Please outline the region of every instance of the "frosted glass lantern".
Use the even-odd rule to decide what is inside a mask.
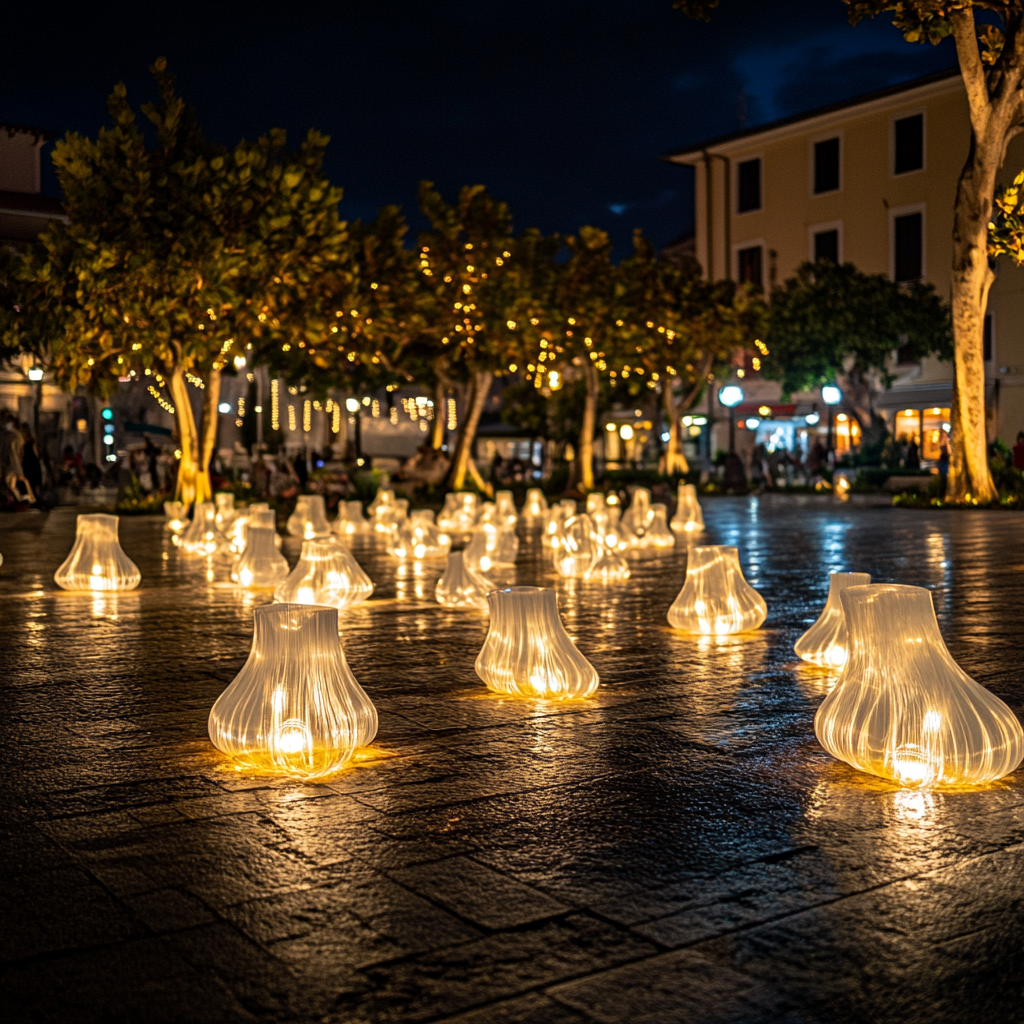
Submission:
[[[194,507],[192,522],[181,536],[179,547],[185,556],[199,558],[230,553],[230,544],[216,526],[216,507],[213,502],[197,502]]]
[[[449,492],[445,497],[445,503],[437,518],[437,525],[450,534],[461,535],[467,534],[475,525],[479,511],[479,503],[478,496],[471,492]]]
[[[409,519],[396,528],[388,543],[388,553],[395,557],[415,560],[447,558],[451,545],[450,537],[436,526],[433,521],[433,512],[429,510],[415,510]]]
[[[512,491],[506,490],[496,491],[495,500],[496,507],[495,520],[497,524],[510,528],[514,528],[518,521],[518,515]]]
[[[628,563],[621,555],[600,545],[601,554],[586,573],[583,579],[604,583],[620,582],[629,578],[631,573]]]
[[[561,545],[555,557],[555,567],[560,576],[570,578],[584,578],[588,573],[600,555],[600,542],[591,517],[584,513],[572,516],[565,521]]]
[[[1013,771],[1024,757],[1024,731],[1014,713],[1004,702],[965,674],[954,662],[941,638],[929,590],[910,586],[874,585],[849,587],[840,594],[848,633],[849,657],[838,683],[822,704],[815,717],[815,733],[826,751],[857,769],[912,787],[951,787],[991,782]]]
[[[84,514],[77,517],[76,538],[71,551],[54,575],[54,580],[60,588],[71,591],[127,591],[135,589],[141,580],[139,569],[121,549],[118,536],[119,517],[105,514]]]
[[[445,572],[436,585],[435,594],[438,603],[447,608],[463,610],[488,610],[487,594],[494,588],[486,578],[466,563],[462,552],[455,552],[449,555]]]
[[[660,503],[656,503],[651,506],[652,518],[642,538],[642,542],[645,546],[662,551],[675,548],[675,537],[669,526],[667,518],[667,509],[665,505]]]
[[[304,541],[299,561],[286,580],[276,588],[274,596],[276,602],[309,605],[328,605],[340,610],[367,600],[374,590],[372,582],[347,549],[332,539]]]
[[[699,532],[704,529],[704,524],[701,506],[698,502],[695,485],[680,483],[678,487],[677,508],[670,524],[672,530],[679,534],[683,534]]]
[[[746,582],[740,566],[737,548],[729,546],[698,546],[689,549],[685,584],[668,611],[668,622],[675,628],[693,633],[708,635],[726,635],[757,629],[766,619],[767,607],[761,595]]]
[[[266,589],[275,587],[289,576],[288,562],[275,546],[276,531],[270,527],[249,525],[245,529],[246,544],[243,551],[234,562],[231,572],[231,579],[246,589]]]
[[[178,501],[165,501],[163,505],[165,517],[164,528],[176,536],[181,533],[188,527],[188,504]]]
[[[522,514],[527,527],[543,522],[549,509],[547,501],[541,488],[530,488],[527,492]]]
[[[218,529],[226,535],[236,515],[234,494],[229,492],[217,492],[214,497],[216,511],[215,520]]]
[[[488,523],[474,529],[469,543],[464,551],[465,562],[475,570],[484,573],[500,567],[505,568],[514,566],[518,552],[519,542],[514,530],[500,528]]]
[[[569,699],[589,696],[598,688],[599,680],[596,671],[577,649],[563,627],[558,612],[555,591],[547,588],[514,587],[490,592],[488,596],[490,623],[488,634],[475,664],[476,672],[491,691],[525,697],[549,699]]]
[[[242,509],[238,510],[227,531],[226,535],[233,552],[239,553],[244,549],[245,539],[244,532],[247,525],[253,520],[253,516],[259,512],[271,512],[268,503],[264,502],[253,503]],[[270,524],[276,528],[276,514],[271,514],[275,517]]]
[[[352,538],[367,534],[371,528],[370,524],[363,516],[361,501],[354,500],[338,504],[338,515],[332,527],[334,533],[343,538]]]
[[[376,708],[351,673],[339,640],[337,608],[288,604],[275,604],[254,608],[254,639],[249,658],[238,675],[216,701],[209,716],[208,733],[215,748],[253,769],[308,779],[329,775],[348,763],[357,749],[370,743],[378,730]]]
[[[495,502],[488,502],[481,503],[477,518],[477,525],[488,523],[495,525],[499,525],[496,521],[497,507]]]
[[[848,646],[846,625],[840,594],[850,586],[862,586],[871,584],[870,574],[856,573],[831,573],[828,597],[824,608],[816,621],[796,642],[795,652],[803,660],[823,668],[841,669],[848,659]]]
[[[286,527],[290,535],[302,538],[306,540],[330,536],[331,528],[326,517],[326,510],[323,495],[300,495],[297,499],[295,509],[291,516],[287,519]]]
[[[606,513],[608,508],[606,498],[604,494],[600,492],[592,492],[586,496],[586,511],[588,515],[594,516],[602,513]]]
[[[390,489],[379,488],[367,508],[367,513],[372,519],[376,514],[379,509],[395,505],[395,491]]]
[[[653,519],[653,512],[651,508],[651,494],[647,488],[637,487],[633,495],[631,503],[627,511],[623,514],[622,521],[634,534],[642,535],[650,525]]]

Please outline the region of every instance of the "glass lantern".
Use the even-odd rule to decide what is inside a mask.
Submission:
[[[871,584],[870,574],[853,572],[855,573],[831,573],[827,600],[824,608],[816,621],[796,642],[795,652],[802,660],[823,668],[841,669],[846,662],[848,655],[847,633],[841,598],[841,592],[852,586],[862,586]]]
[[[702,510],[697,498],[696,487],[691,484],[680,483],[678,487],[677,508],[670,524],[672,530],[678,534],[686,534],[699,532],[704,529],[704,524]]]
[[[555,591],[547,588],[514,587],[490,592],[488,596],[490,615],[489,631],[475,664],[476,672],[491,691],[525,697],[548,699],[569,699],[589,696],[598,688],[599,680],[596,671],[577,649],[563,627],[558,611]]]
[[[445,495],[444,505],[437,518],[437,525],[448,534],[458,536],[464,536],[475,526],[479,511],[479,500],[477,494],[470,492],[450,492]]]
[[[189,526],[188,515],[188,504],[178,501],[165,501],[163,505],[165,517],[164,529],[169,531],[176,536],[182,533]]]
[[[54,580],[61,589],[72,591],[131,591],[139,585],[141,578],[139,570],[123,551],[119,543],[119,517],[105,514],[82,514],[77,517],[76,538],[71,551],[54,575]]]
[[[264,502],[253,503],[238,511],[231,523],[226,535],[233,553],[238,554],[244,549],[245,541],[245,527],[251,522],[258,525],[270,525],[276,529],[276,514],[271,511],[268,503]],[[253,517],[258,513],[271,513],[271,519],[269,524],[256,522]]]
[[[447,558],[451,547],[451,538],[434,524],[432,510],[416,510],[400,527],[396,527],[388,542],[388,553],[397,558],[416,560]]]
[[[276,530],[265,526],[247,525],[245,531],[245,548],[232,564],[231,577],[234,582],[247,589],[265,589],[274,588],[289,576],[289,569],[287,561],[277,549],[275,542]]]
[[[300,537],[307,540],[317,538],[328,537],[331,533],[331,528],[326,517],[326,510],[323,495],[299,495],[296,502],[295,510],[287,520],[286,529],[291,536]]]
[[[239,674],[216,701],[209,716],[208,731],[214,747],[252,769],[310,780],[328,775],[348,764],[357,749],[368,745],[377,733],[378,723],[376,709],[349,669],[339,638],[337,608],[288,604],[276,604],[254,608],[254,638],[249,658]]]
[[[622,582],[630,577],[631,571],[625,558],[617,551],[617,535],[610,532],[607,526],[603,528],[595,525],[595,540],[599,556],[585,574],[584,579],[604,583]]]
[[[652,517],[642,539],[642,543],[647,547],[652,548],[660,552],[673,549],[675,545],[675,537],[669,526],[667,518],[667,509],[665,505],[660,503],[653,503],[651,507]]]
[[[600,555],[600,542],[594,524],[589,515],[584,513],[571,516],[565,521],[563,534],[560,540],[560,547],[555,557],[555,567],[559,575],[568,578],[585,578]]]
[[[689,549],[685,584],[668,611],[668,621],[674,628],[702,635],[726,635],[757,629],[766,619],[767,607],[761,595],[746,582],[739,561],[737,548],[729,546],[698,546]]]
[[[642,487],[637,487],[634,492],[630,506],[622,516],[622,522],[631,532],[640,536],[647,530],[653,519],[653,512],[651,508],[651,494],[649,489]]]
[[[223,534],[227,534],[236,515],[234,494],[229,492],[219,492],[213,495],[216,511],[215,518],[216,526]]]
[[[494,589],[490,581],[466,563],[462,551],[449,554],[445,572],[436,585],[435,594],[437,602],[448,609],[488,611],[487,594]]]
[[[487,573],[499,568],[510,568],[514,566],[518,552],[519,542],[514,530],[499,528],[486,522],[472,531],[470,541],[464,550],[464,561],[479,573]]]
[[[840,679],[815,716],[815,732],[819,741],[833,756],[860,770],[910,787],[935,788],[974,785],[994,781],[1013,771],[1024,757],[1024,730],[1014,713],[1004,702],[965,674],[953,660],[940,635],[930,592],[920,587],[889,585],[847,587],[841,595],[848,635],[849,656]]]
[[[285,581],[275,589],[274,600],[280,603],[327,605],[341,610],[369,599],[374,588],[370,579],[347,549],[332,539],[322,540],[308,540],[303,542],[300,559]]]
[[[370,523],[364,518],[361,501],[353,500],[338,504],[338,515],[332,527],[334,533],[345,540],[369,534],[371,528]]]
[[[525,524],[531,526],[543,523],[549,510],[548,503],[541,489],[536,487],[528,489],[522,513]]]
[[[372,519],[376,514],[379,509],[385,508],[394,505],[396,500],[394,490],[382,488],[379,488],[367,508],[367,515]]]
[[[201,558],[221,555],[230,553],[230,543],[216,526],[216,505],[212,502],[197,502],[194,507],[192,521],[180,538],[179,548],[186,557]]]
[[[518,515],[512,491],[508,490],[501,490],[496,492],[495,499],[496,508],[495,517],[496,524],[508,528],[514,529],[518,521]]]

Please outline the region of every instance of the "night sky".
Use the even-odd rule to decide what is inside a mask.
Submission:
[[[342,211],[347,218],[371,217],[382,203],[399,203],[413,214],[417,182],[428,177],[450,194],[461,184],[482,183],[512,207],[517,227],[570,232],[587,223],[608,229],[623,254],[633,227],[642,227],[660,246],[692,226],[692,172],[658,162],[661,154],[738,128],[743,107],[750,126],[951,66],[956,58],[949,41],[938,47],[906,44],[885,19],[850,27],[841,0],[723,0],[711,24],[689,21],[666,0],[477,0],[473,2],[292,2],[265,9],[259,3],[213,2],[151,5],[131,4],[52,5],[6,5],[4,17],[7,45],[0,67],[0,120],[93,134],[106,120],[105,99],[116,80],[126,81],[133,106],[154,94],[146,67],[163,54],[210,137],[228,145],[276,126],[286,127],[294,144],[312,126],[331,135],[327,172],[346,191]],[[58,192],[52,169],[44,179],[44,191]]]

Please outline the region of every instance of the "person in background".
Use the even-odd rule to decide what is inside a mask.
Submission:
[[[951,450],[949,436],[948,432],[943,429],[940,433],[939,445],[940,443],[940,453],[938,463],[938,469],[940,478],[943,482],[943,487],[948,476]],[[1022,449],[1022,454],[1024,454],[1024,444],[1021,443],[1024,438],[1024,432],[1018,435],[1018,444],[1014,450],[1016,464],[1017,452],[1018,448]]]
[[[905,461],[905,467],[909,470],[920,470],[920,461],[919,446],[916,437],[911,437],[907,446]]]
[[[1017,440],[1012,450],[1013,454],[1013,464],[1016,469],[1024,471],[1024,432],[1019,432],[1017,436]]]
[[[299,483],[300,490],[305,491],[308,478],[308,468],[305,454],[301,452],[296,457],[293,463],[294,474]]]

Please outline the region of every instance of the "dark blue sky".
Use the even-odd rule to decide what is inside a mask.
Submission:
[[[952,48],[906,44],[886,20],[849,27],[841,0],[723,0],[711,24],[689,21],[666,0],[439,0],[435,4],[344,0],[264,4],[230,0],[150,5],[134,2],[76,6],[8,5],[3,15],[8,46],[0,66],[0,119],[93,134],[105,120],[105,99],[115,81],[124,80],[135,105],[153,94],[146,67],[163,54],[209,136],[226,144],[284,125],[295,142],[311,126],[332,135],[327,171],[345,190],[344,215],[369,218],[385,202],[414,208],[417,181],[429,177],[450,193],[461,184],[482,183],[510,204],[518,226],[569,232],[588,222],[609,230],[623,251],[635,225],[662,245],[692,224],[692,180],[687,170],[658,162],[660,154],[738,128],[740,89],[745,93],[747,124],[757,124],[947,67],[956,62]]]

